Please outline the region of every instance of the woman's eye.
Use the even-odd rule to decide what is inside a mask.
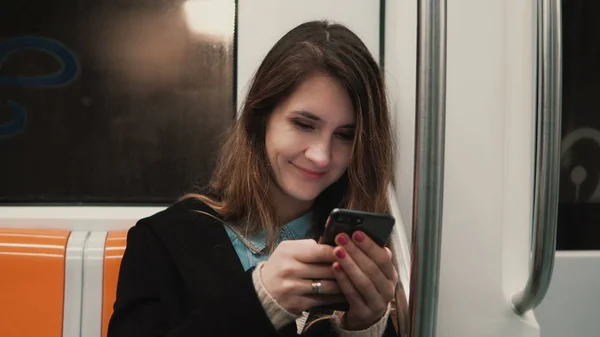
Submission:
[[[296,126],[302,130],[312,130],[315,128],[311,125],[300,121],[295,120],[294,123]]]
[[[346,141],[352,141],[354,138],[354,134],[352,133],[337,133],[339,139]]]

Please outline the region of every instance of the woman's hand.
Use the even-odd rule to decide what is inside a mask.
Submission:
[[[320,244],[313,240],[288,240],[280,243],[262,268],[261,273],[261,278],[266,290],[277,302],[281,306],[293,314],[298,314],[313,307],[330,304],[342,301],[343,297],[335,279],[331,267],[335,259],[333,252],[335,248],[328,245]],[[316,295],[313,282],[321,282],[321,293]]]
[[[335,238],[338,245],[334,250],[336,260],[332,267],[339,286],[349,303],[349,310],[344,314],[343,327],[349,330],[362,330],[368,328],[382,318],[394,296],[398,278],[398,274],[393,264],[391,251],[386,247],[382,248],[361,231],[357,231],[353,235],[351,240],[346,234],[340,234]]]

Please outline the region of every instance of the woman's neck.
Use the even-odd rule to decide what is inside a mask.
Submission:
[[[295,199],[284,193],[281,189],[277,188],[277,189],[273,191],[273,200],[278,211],[278,215],[280,220],[279,226],[283,226],[293,220],[307,213],[312,207],[314,201],[303,201]]]

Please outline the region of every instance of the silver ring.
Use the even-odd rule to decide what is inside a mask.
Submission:
[[[315,294],[322,294],[322,283],[319,281],[315,281],[311,284],[314,295]]]

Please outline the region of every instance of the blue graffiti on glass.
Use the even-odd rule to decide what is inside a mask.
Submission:
[[[60,68],[54,73],[35,76],[0,76],[0,88],[5,87],[49,87],[66,85],[77,76],[78,68],[78,64],[74,55],[64,46],[58,41],[43,37],[27,36],[14,38],[4,41],[0,41],[0,69],[12,53],[17,51],[31,49],[45,52],[55,58],[60,63]],[[9,100],[7,103],[12,113],[12,119],[8,122],[0,125],[0,138],[8,137],[16,135],[22,132],[26,125],[27,118],[27,114],[23,106],[14,101]]]

